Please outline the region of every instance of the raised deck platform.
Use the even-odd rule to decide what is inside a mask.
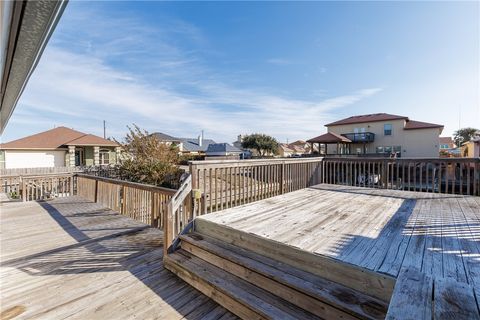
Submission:
[[[321,255],[387,275],[396,277],[402,267],[415,267],[433,276],[450,277],[458,281],[473,284],[480,287],[480,202],[479,197],[338,186],[339,185],[319,185],[283,195],[199,217],[196,222],[199,229],[206,223],[212,223],[310,252]]]
[[[230,306],[232,311],[244,318],[258,317],[262,318],[293,317],[306,319],[315,318],[381,319],[388,315],[389,319],[450,319],[453,315],[458,319],[480,319],[478,300],[480,289],[480,197],[361,188],[323,184],[199,217],[195,220],[193,232],[182,235],[179,249],[167,257],[166,267],[197,288],[222,303],[241,302]],[[262,290],[252,294],[258,299],[253,304],[249,295],[257,287]],[[268,303],[273,309],[257,307],[262,303]],[[219,275],[222,280],[211,279],[212,274]],[[461,307],[466,300],[470,307]],[[229,286],[223,282],[239,284]]]
[[[99,205],[78,197],[70,197],[47,202],[18,202],[2,203],[0,209],[1,272],[0,286],[0,319],[206,319],[236,319],[237,317],[166,270],[163,265],[163,233],[159,230],[120,215]]]

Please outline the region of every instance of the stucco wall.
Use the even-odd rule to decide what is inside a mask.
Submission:
[[[65,166],[65,155],[66,151],[58,151],[40,150],[36,151],[28,150],[5,150],[5,169],[16,168],[26,168],[49,167],[61,167]]]
[[[365,144],[367,148],[366,153],[376,153],[376,148],[388,146],[392,147],[401,146],[401,157],[439,157],[439,140],[440,130],[436,128],[409,130],[403,130],[404,126],[405,120],[391,120],[393,121],[363,123],[357,124],[334,126],[329,126],[328,131],[340,134],[353,133],[357,127],[360,133],[361,128],[365,128],[365,132],[371,132],[375,134],[374,142]],[[388,136],[384,135],[384,124],[392,124],[392,134]],[[328,153],[334,153],[336,149],[336,145],[328,145]],[[352,153],[356,153],[356,147],[361,147],[361,144],[354,144],[352,147]]]

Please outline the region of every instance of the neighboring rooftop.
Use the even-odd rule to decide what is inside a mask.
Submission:
[[[404,127],[405,130],[419,129],[438,128],[443,128],[444,126],[442,125],[431,123],[424,122],[411,120],[407,120],[407,121]]]
[[[155,132],[155,133],[151,134],[155,136],[161,141],[169,142],[173,142],[180,141],[180,139],[169,135],[164,133],[159,132]]]
[[[63,146],[73,145],[104,146],[119,146],[116,142],[90,134],[88,134],[65,127],[61,126],[56,128],[32,135],[5,143],[0,145],[0,149],[46,149],[50,150],[59,148]]]
[[[372,114],[353,116],[333,122],[325,125],[326,126],[343,125],[348,124],[352,124],[369,122],[373,122],[391,120],[397,120],[404,119],[408,121],[408,117],[384,113],[375,113],[377,114]]]
[[[324,134],[311,139],[307,140],[307,142],[312,143],[335,143],[348,142],[346,143],[352,142],[351,140],[341,135],[332,132],[328,132]]]
[[[439,137],[439,140],[440,144],[452,144],[454,143],[452,137]]]
[[[207,153],[212,152],[231,152],[240,153],[243,151],[227,143],[211,143],[213,144],[209,144],[207,149],[206,151]]]
[[[215,140],[210,139],[198,138],[186,138],[174,137],[164,133],[156,132],[151,134],[154,135],[161,141],[168,142],[178,142],[183,144],[183,151],[194,152],[205,152],[210,144],[216,144]]]
[[[216,144],[215,140],[209,139],[203,139],[201,144],[200,146],[199,139],[197,138],[178,138],[182,141],[183,145],[183,149],[186,151],[197,152],[205,152],[210,144]]]
[[[376,122],[392,120],[405,120],[405,124],[404,129],[407,130],[419,129],[438,128],[442,128],[445,126],[438,124],[430,123],[412,120],[405,116],[396,115],[384,113],[377,113],[375,114],[371,114],[354,116],[339,120],[325,125],[327,127],[332,126],[352,124],[372,122]]]

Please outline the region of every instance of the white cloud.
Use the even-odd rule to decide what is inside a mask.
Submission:
[[[323,124],[332,119],[331,111],[348,106],[378,93],[381,88],[366,88],[336,96],[323,96],[314,100],[304,100],[276,94],[264,89],[234,86],[225,81],[225,75],[217,75],[215,71],[204,65],[195,51],[185,49],[171,41],[172,34],[176,37],[185,37],[187,41],[203,45],[209,41],[196,27],[180,21],[166,22],[166,29],[154,30],[131,19],[114,20],[86,15],[87,21],[96,21],[88,25],[80,39],[75,38],[72,27],[85,24],[81,13],[60,30],[60,34],[47,49],[22,98],[17,110],[12,119],[12,123],[30,123],[35,121],[36,115],[41,114],[43,119],[38,124],[38,130],[48,129],[55,123],[98,134],[102,132],[101,122],[106,119],[109,134],[121,137],[126,125],[134,123],[150,131],[160,131],[179,136],[196,136],[203,128],[210,138],[231,142],[239,133],[262,132],[273,135],[280,139],[306,139],[323,131]],[[287,64],[287,60],[271,58],[270,63]],[[42,128],[47,118],[52,119],[52,125]],[[16,134],[22,136],[25,132]]]

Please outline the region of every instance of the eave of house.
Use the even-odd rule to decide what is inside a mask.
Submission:
[[[45,47],[57,24],[66,6],[68,0],[53,1],[49,0],[29,0],[21,1],[5,0],[0,3],[0,23],[1,27],[0,40],[0,134],[3,132],[27,83],[29,78],[37,65]]]

